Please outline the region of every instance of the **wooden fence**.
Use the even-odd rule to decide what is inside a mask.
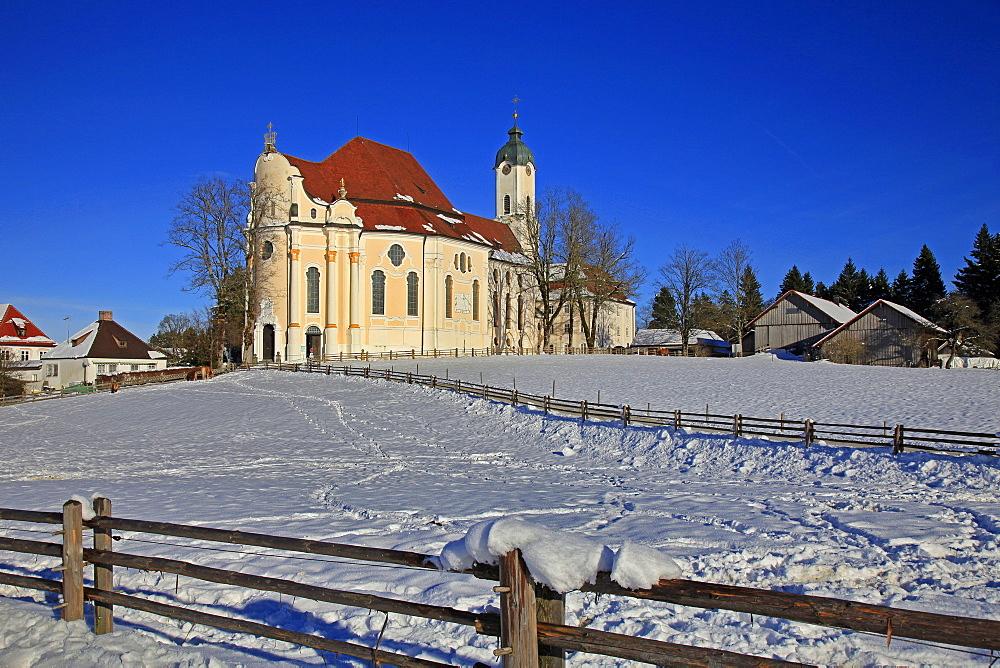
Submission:
[[[499,614],[456,609],[210,567],[179,560],[129,554],[113,550],[113,531],[141,532],[185,538],[432,570],[431,555],[204,527],[112,517],[110,499],[94,499],[95,518],[84,521],[80,501],[67,501],[60,513],[0,508],[0,520],[61,525],[62,544],[0,537],[0,550],[62,558],[62,580],[0,572],[0,584],[61,594],[63,601],[57,607],[66,621],[83,619],[85,602],[94,604],[94,633],[112,632],[114,606],[125,607],[191,623],[280,640],[330,652],[405,667],[448,665],[379,649],[362,645],[160,602],[114,591],[114,567],[183,575],[202,580],[376,611],[443,621],[475,628],[476,633],[500,638],[500,646],[494,653],[506,668],[560,667],[567,650],[664,665],[785,666],[800,664],[703,647],[688,646],[579,627],[565,626],[565,598],[533,582],[517,550],[500,557],[498,567],[478,566],[464,572],[440,572],[441,580],[468,575],[499,582],[492,590],[499,595]],[[993,651],[1000,650],[1000,621],[907,610],[838,599],[685,580],[663,580],[647,590],[627,590],[613,582],[607,573],[600,573],[595,584],[583,586],[582,591],[657,601],[706,609],[722,609],[886,636],[887,642],[897,638]],[[93,548],[84,548],[83,531],[93,529]],[[86,586],[84,568],[93,565],[92,586]]]
[[[890,446],[897,455],[908,449],[947,453],[1000,455],[1000,436],[994,433],[928,429],[900,425],[856,425],[781,418],[758,418],[739,414],[727,415],[706,412],[664,411],[613,404],[565,399],[454,379],[359,366],[336,366],[315,363],[274,365],[265,363],[258,368],[340,375],[379,379],[455,391],[517,406],[527,406],[544,412],[571,416],[586,421],[621,421],[626,426],[670,427],[676,430],[684,428],[702,432],[731,434],[735,437],[764,437],[781,440],[804,441],[807,446],[818,443],[830,443],[868,447]]]

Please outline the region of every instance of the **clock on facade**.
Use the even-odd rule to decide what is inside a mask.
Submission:
[[[504,175],[508,175],[510,173],[511,169],[510,165],[505,164],[502,169],[502,171]]]

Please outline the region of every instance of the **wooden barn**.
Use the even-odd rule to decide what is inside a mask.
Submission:
[[[877,300],[852,319],[815,343],[813,347],[816,354],[835,362],[887,366],[931,366],[936,364],[938,359],[938,346],[946,332],[932,322],[907,308],[886,300]]]
[[[783,349],[801,355],[808,353],[814,343],[853,318],[857,315],[847,307],[791,289],[780,297],[747,325],[747,331],[742,340],[744,355],[769,350]]]

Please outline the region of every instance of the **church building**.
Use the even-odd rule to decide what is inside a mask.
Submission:
[[[357,136],[319,163],[277,152],[274,132],[265,135],[265,149],[256,162],[253,187],[256,214],[252,213],[247,232],[254,247],[252,266],[255,318],[253,353],[254,359],[296,361],[347,353],[476,348],[533,349],[540,340],[536,311],[536,293],[524,251],[529,245],[525,215],[535,206],[535,166],[532,151],[524,143],[516,120],[494,162],[496,216],[492,220],[458,210],[410,153]],[[629,319],[634,324],[634,304]]]

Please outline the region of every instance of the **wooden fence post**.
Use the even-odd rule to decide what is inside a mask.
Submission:
[[[107,603],[94,602],[94,633],[99,635],[113,632],[113,606]],[[95,589],[102,591],[113,591],[113,567],[94,564],[94,579]],[[109,552],[113,550],[112,529],[94,529],[93,538],[94,550]],[[110,517],[112,504],[109,499],[102,497],[97,497],[92,500],[96,517]]]
[[[499,557],[499,586],[494,589],[500,594],[501,646],[494,654],[502,657],[502,667],[507,668],[539,668],[536,607],[534,589],[519,550],[513,550]]]
[[[893,454],[898,454],[904,452],[904,445],[903,441],[904,437],[904,430],[903,425],[899,424],[894,426],[893,437]]]
[[[630,423],[631,417],[631,410],[629,405],[622,405],[622,412],[623,426],[628,427]]]
[[[806,446],[810,446],[813,443],[815,435],[814,426],[814,422],[810,419],[806,419],[804,422],[804,432],[805,442]]]
[[[550,397],[546,395],[546,396],[543,397],[543,412],[546,416],[549,412],[549,405]]]
[[[588,405],[586,400],[581,401],[581,421],[584,422],[588,419]]]
[[[536,621],[560,625],[565,625],[565,595],[554,591],[543,585],[535,582],[534,590],[536,605]],[[541,645],[538,649],[539,661],[539,668],[562,668],[565,664],[565,652],[560,648],[554,648]]]
[[[66,621],[73,621],[83,619],[84,594],[83,587],[83,554],[82,531],[82,504],[75,500],[69,500],[63,506],[62,580],[63,586],[63,602],[61,606],[61,618]]]
[[[740,438],[742,435],[742,416],[739,414],[735,414],[733,424],[733,432],[735,438]]]
[[[678,431],[681,427],[681,410],[674,410],[674,429]]]

